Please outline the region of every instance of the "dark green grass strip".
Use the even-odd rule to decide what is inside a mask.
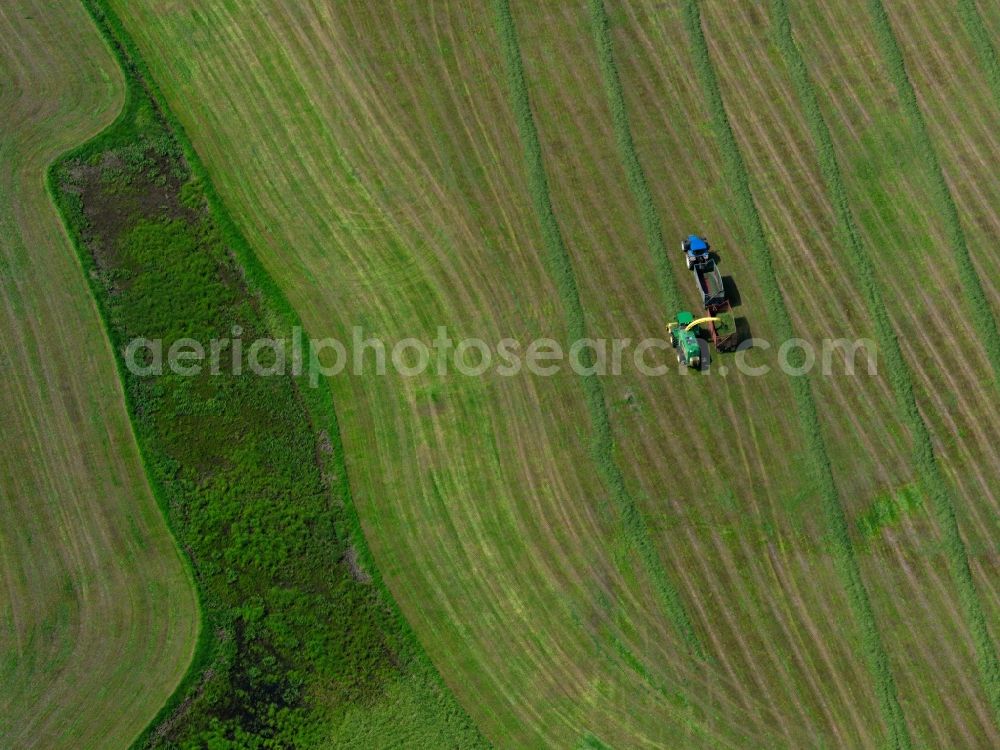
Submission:
[[[552,207],[539,138],[530,104],[516,28],[508,0],[495,0],[497,29],[507,68],[511,105],[524,151],[525,165],[532,201],[541,226],[548,270],[556,285],[566,317],[568,339],[573,342],[587,337],[584,314],[570,258]],[[689,649],[701,658],[704,654],[695,629],[686,611],[679,593],[670,580],[649,535],[645,520],[627,488],[622,474],[615,461],[613,436],[601,384],[596,375],[580,375],[593,432],[591,451],[601,476],[615,501],[628,542],[637,551],[674,627]]]
[[[856,558],[847,520],[834,480],[811,387],[806,377],[792,377],[790,382],[805,441],[814,486],[818,492],[828,528],[829,540],[839,574],[842,578],[855,619],[861,631],[863,652],[874,679],[879,706],[894,748],[909,749],[911,743],[873,608]],[[729,122],[716,73],[713,66],[701,24],[700,10],[697,0],[685,0],[683,5],[684,21],[691,47],[692,56],[710,112],[713,130],[723,157],[724,175],[735,195],[739,219],[749,239],[752,262],[759,280],[776,334],[781,341],[793,338],[792,323],[776,277],[768,241],[752,194],[747,170]]]
[[[609,746],[591,732],[586,732],[576,746],[576,750],[614,750]]]
[[[996,103],[1000,106],[1000,61],[988,30],[984,24],[974,0],[957,0],[957,9],[968,34],[971,38],[987,81]]]
[[[862,291],[880,343],[881,355],[897,400],[900,415],[911,433],[914,442],[912,462],[918,474],[924,494],[931,499],[944,539],[952,575],[976,646],[981,677],[995,716],[1000,722],[1000,683],[996,654],[970,571],[965,545],[959,532],[952,496],[935,456],[930,432],[917,407],[912,372],[902,353],[870,255],[865,246],[852,213],[831,136],[801,53],[794,40],[786,0],[772,0],[772,17],[775,39],[788,68],[815,144],[823,178],[837,218],[839,234]]]
[[[620,78],[615,61],[613,45],[608,18],[603,0],[589,0],[592,28],[598,52],[599,61],[613,123],[616,141],[626,174],[629,187],[638,206],[642,225],[652,257],[662,300],[668,315],[683,308],[682,298],[663,243],[661,223],[640,162],[637,155]]]
[[[972,262],[956,204],[947,183],[905,64],[904,58],[887,13],[881,0],[869,0],[868,4],[873,26],[889,76],[897,91],[903,111],[912,128],[917,148],[923,155],[930,170],[947,241],[953,253],[970,315],[993,372],[995,387],[1000,388],[1000,334],[996,319],[988,302],[979,276]]]

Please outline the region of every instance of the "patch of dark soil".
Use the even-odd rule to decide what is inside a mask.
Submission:
[[[367,584],[371,583],[372,579],[370,575],[362,566],[359,559],[357,551],[353,545],[349,545],[344,555],[343,560],[350,572],[353,579],[361,583]]]
[[[70,163],[65,171],[66,178],[61,186],[63,190],[79,196],[87,228],[84,239],[98,269],[102,272],[121,267],[121,260],[116,251],[117,240],[140,220],[178,219],[193,222],[199,218],[199,212],[181,203],[182,187],[190,172],[179,154],[167,153],[150,145],[138,152],[124,154],[117,150],[107,151],[93,163],[78,161]]]

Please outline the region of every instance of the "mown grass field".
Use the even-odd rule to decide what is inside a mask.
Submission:
[[[770,375],[577,376],[341,375],[330,379],[353,501],[379,573],[444,681],[486,738],[499,746],[989,748],[1000,744],[998,529],[1000,410],[998,149],[1000,12],[977,0],[887,3],[685,0],[448,1],[255,3],[110,0],[251,248],[312,336],[350,340],[353,325],[391,342],[412,336],[429,342],[444,324],[453,340],[657,336],[678,307],[696,307],[695,289],[676,249],[680,235],[705,232],[740,290],[737,314],[774,347],[749,353]],[[775,370],[777,344],[791,338],[867,338],[879,348],[879,372],[825,375],[789,378]],[[337,710],[338,696],[316,693],[312,706]]]
[[[808,73],[805,86],[778,35],[784,4],[604,3],[615,73],[611,77],[594,3],[495,6],[400,3],[377,11],[360,3],[271,5],[240,14],[221,6],[129,4],[124,19],[254,248],[315,335],[343,334],[357,322],[386,337],[431,336],[439,323],[457,336],[634,335],[661,330],[670,300],[695,301],[674,247],[680,233],[701,229],[714,239],[755,335],[897,339],[900,355],[871,378],[669,378],[455,380],[340,377],[331,381],[362,522],[387,583],[445,678],[490,738],[509,742],[573,744],[587,730],[611,745],[669,744],[671,738],[734,746],[990,746],[998,739],[989,636],[995,625],[996,420],[981,407],[996,400],[987,320],[967,307],[978,278],[991,313],[998,302],[992,278],[989,121],[998,106],[978,57],[945,51],[969,45],[956,12],[943,3],[889,16],[922,117],[912,115],[873,7],[861,17],[845,4],[790,5],[788,27]],[[858,526],[915,486],[923,497],[866,534]],[[974,275],[962,269],[956,220],[973,259]],[[545,181],[531,159],[536,137]],[[876,279],[877,296],[865,295],[866,274]],[[525,91],[509,70],[518,58]],[[907,387],[916,409],[904,416]],[[855,233],[862,263],[847,244]],[[530,125],[517,98],[526,94]]]
[[[75,253],[46,188],[45,173],[52,160],[109,125],[123,104],[122,74],[77,2],[28,2],[0,7],[0,279],[0,515],[0,745],[10,748],[125,747],[144,729],[179,682],[191,658],[199,626],[194,590],[148,485],[128,420],[110,346]]]

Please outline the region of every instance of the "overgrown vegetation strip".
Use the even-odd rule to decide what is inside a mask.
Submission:
[[[996,104],[1000,107],[1000,61],[988,29],[984,23],[974,0],[957,0],[957,9],[968,34],[971,38]]]
[[[508,0],[494,0],[496,23],[507,70],[511,104],[524,153],[525,165],[532,202],[541,227],[548,269],[557,288],[567,321],[567,334],[570,342],[587,338],[585,320],[573,269],[552,205],[540,142],[531,107],[516,28]],[[600,474],[614,500],[629,544],[637,551],[674,627],[690,651],[701,658],[704,652],[678,591],[669,578],[650,537],[645,520],[626,486],[624,478],[614,459],[614,440],[601,384],[596,374],[584,374],[580,376],[593,431],[591,451]],[[592,364],[593,353],[585,348],[583,367]]]
[[[952,495],[934,452],[931,434],[917,406],[912,372],[903,355],[874,266],[854,218],[830,133],[804,60],[794,39],[786,0],[772,0],[772,19],[775,40],[784,58],[816,146],[821,172],[835,212],[839,232],[863,294],[881,345],[880,349],[901,414],[914,442],[912,461],[925,495],[930,498],[944,539],[952,575],[976,646],[980,676],[996,720],[1000,726],[1000,671],[995,650],[970,570],[966,548],[959,531]]]
[[[836,486],[809,380],[805,376],[791,378],[791,386],[805,440],[814,485],[818,491],[829,531],[829,537],[838,571],[843,581],[853,613],[861,631],[864,655],[873,676],[880,709],[894,749],[909,750],[911,742],[869,595],[861,574],[847,520]],[[694,66],[698,73],[710,113],[713,131],[723,158],[724,176],[734,192],[740,220],[748,236],[751,250],[751,261],[760,282],[778,339],[788,340],[793,337],[792,322],[776,276],[769,246],[750,186],[749,176],[726,112],[721,90],[701,24],[700,8],[697,0],[685,0],[683,4],[684,23],[689,38]],[[801,365],[805,353],[796,350],[791,358],[793,368]]]
[[[643,170],[637,155],[621,82],[616,63],[609,21],[603,0],[589,0],[592,30],[595,38],[600,66],[613,123],[616,141],[625,170],[629,187],[638,206],[641,222],[652,257],[662,300],[668,316],[683,307],[682,298],[664,246],[661,223]]]
[[[369,554],[352,501],[336,415],[328,387],[309,388],[303,375],[259,377],[231,372],[225,364],[219,374],[142,376],[127,371],[117,360],[145,467],[162,509],[194,568],[205,622],[197,655],[175,694],[136,744],[297,746],[331,740],[346,712],[370,707],[395,686],[420,684],[420,710],[410,723],[366,727],[368,731],[408,732],[429,742],[487,745],[431,665],[387,591]],[[204,341],[241,333],[248,339],[302,330],[300,321],[232,221],[198,157],[116,16],[102,0],[83,1],[122,67],[127,82],[125,110],[113,126],[54,165],[48,183],[76,245],[108,333],[120,358],[124,343],[136,336]]]
[[[904,58],[889,17],[881,0],[867,0],[874,29],[890,79],[897,91],[903,111],[913,130],[917,148],[925,156],[937,197],[947,240],[954,256],[970,315],[993,372],[994,387],[1000,390],[1000,331],[970,254],[956,204],[949,188],[905,64]]]

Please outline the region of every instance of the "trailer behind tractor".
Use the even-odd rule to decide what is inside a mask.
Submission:
[[[691,234],[681,242],[687,265],[695,279],[706,314],[710,319],[705,326],[715,347],[720,351],[733,351],[738,344],[738,332],[731,304],[727,298],[724,283],[715,260],[710,251],[710,246],[706,239]]]

